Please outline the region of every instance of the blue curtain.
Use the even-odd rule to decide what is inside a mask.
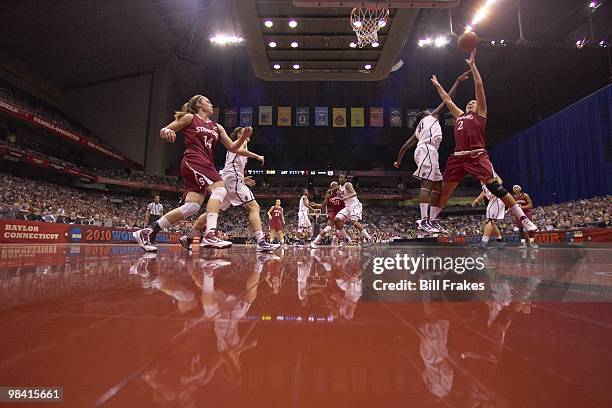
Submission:
[[[532,198],[535,205],[544,205],[597,196],[612,194],[612,84],[496,146],[490,153],[495,169],[503,179],[506,187],[519,183]]]

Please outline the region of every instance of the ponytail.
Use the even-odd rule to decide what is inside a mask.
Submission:
[[[197,105],[199,101],[203,96],[201,95],[195,95],[187,102],[182,106],[181,111],[175,111],[175,119],[178,120],[184,116],[189,113],[194,114],[196,114],[198,110],[198,106]]]

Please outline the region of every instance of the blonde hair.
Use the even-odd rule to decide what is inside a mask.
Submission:
[[[244,128],[242,127],[236,127],[232,132],[230,135],[230,139],[233,141],[236,141],[239,137],[240,134]]]
[[[195,95],[187,102],[182,106],[181,111],[175,111],[175,119],[178,120],[184,116],[189,113],[194,114],[196,114],[198,110],[198,106],[197,105],[200,99],[204,97],[205,96],[199,95]]]

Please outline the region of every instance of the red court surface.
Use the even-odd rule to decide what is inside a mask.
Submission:
[[[188,254],[177,246],[162,246],[157,255],[143,255],[137,246],[87,245],[50,246],[0,245],[0,346],[0,384],[14,386],[63,386],[64,403],[50,406],[83,407],[474,407],[612,407],[609,375],[612,367],[612,276],[611,247],[543,248],[535,252],[510,249],[486,252],[487,269],[471,279],[485,282],[487,291],[466,301],[438,291],[422,292],[398,302],[376,298],[365,271],[370,259],[388,249],[285,248],[275,255],[256,255],[252,247],[239,246],[226,250],[203,250]],[[417,255],[422,248],[407,245],[392,250]],[[475,250],[455,247],[453,254],[478,254]],[[19,407],[48,405],[14,404]]]

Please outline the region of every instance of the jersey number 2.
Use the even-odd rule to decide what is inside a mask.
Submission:
[[[459,121],[458,124],[458,130],[463,130],[463,121]]]

